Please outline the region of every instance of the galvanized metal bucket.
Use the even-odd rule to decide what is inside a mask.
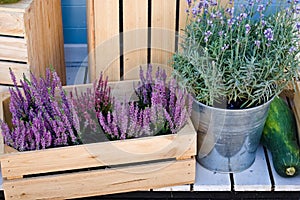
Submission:
[[[258,147],[270,104],[271,100],[266,103],[256,107],[247,109],[237,109],[237,110],[217,108],[207,106],[195,100],[193,101],[192,121],[197,131],[197,148],[198,152],[197,159],[200,164],[211,171],[222,172],[226,173],[243,171],[251,166],[255,159],[257,147]]]

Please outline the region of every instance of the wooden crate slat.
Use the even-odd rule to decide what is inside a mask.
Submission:
[[[17,12],[25,12],[28,7],[28,5],[34,0],[22,0],[16,3],[8,4],[2,4],[0,7],[0,11],[4,11]]]
[[[169,66],[169,63],[175,50],[175,36],[176,30],[175,32],[176,18],[176,1],[172,0],[163,0],[165,1],[157,0],[152,0],[152,10],[151,17],[152,15],[151,24],[151,63],[156,64],[162,66]]]
[[[5,35],[21,36],[24,37],[24,21],[23,19],[24,13],[20,12],[13,12],[3,11],[2,13],[0,9],[0,34]],[[0,8],[1,10],[1,6]]]
[[[10,68],[12,69],[16,77],[17,82],[19,83],[19,80],[23,79],[23,74],[27,76],[25,77],[30,77],[30,72],[29,67],[27,64],[23,64],[8,62],[0,61],[0,84],[13,84],[13,83],[10,76],[9,69]]]
[[[55,148],[44,150],[0,155],[1,160],[2,176],[6,178],[23,176],[23,175],[43,173],[54,171],[69,170],[101,166],[106,166],[147,161],[148,160],[154,160],[185,157],[195,155],[195,151],[196,147],[195,142],[195,135],[191,126],[187,126],[183,128],[182,133],[178,133],[177,135],[171,135],[148,137],[123,141],[111,142],[105,142],[83,145],[60,148]],[[52,163],[48,161],[52,159]]]
[[[39,199],[48,198],[73,198],[89,196],[100,195],[138,190],[143,190],[151,188],[163,187],[165,185],[177,185],[191,183],[194,181],[195,165],[195,159],[187,159],[189,160],[177,161],[171,161],[123,168],[117,169],[113,169],[97,170],[92,173],[86,172],[73,173],[69,174],[40,177],[16,180],[12,181],[5,181],[3,185],[6,197],[6,199],[13,199],[17,198],[22,199],[35,199],[37,196]]]
[[[98,77],[98,75],[96,75],[96,66],[95,61],[96,63],[95,56],[96,52],[95,47],[95,23],[95,15],[94,4],[94,0],[86,0],[87,14],[87,30],[88,50],[88,75],[89,79],[91,82],[97,79]]]
[[[26,40],[25,42],[24,38],[20,38],[6,37],[0,36],[0,59],[3,60],[9,60],[16,61],[27,62],[28,60],[27,49]]]
[[[179,20],[178,41],[178,48],[179,52],[181,49],[181,45],[180,45],[183,41],[184,31],[186,24],[187,18],[187,14],[186,9],[188,9],[188,6],[187,1],[184,1],[180,0],[180,7]]]
[[[236,173],[233,174],[234,180],[234,190],[237,191],[271,191],[272,186],[271,181],[269,174],[268,168],[266,163],[266,159],[264,153],[263,147],[259,146],[256,154],[256,158],[254,163],[249,168],[242,172]]]
[[[229,174],[223,173],[218,173],[208,170],[203,167],[197,162],[196,167],[196,176],[194,186],[194,191],[231,191],[231,183]]]
[[[184,191],[189,192],[191,191],[191,185],[187,184],[183,185],[179,185],[170,187],[166,187],[155,189],[152,190],[154,191],[182,191],[180,192]]]
[[[26,32],[25,37],[28,48],[28,63],[31,67],[31,71],[37,76],[45,76],[46,69],[44,68],[53,67],[60,77],[62,84],[65,85],[66,83],[66,78],[64,58],[64,49],[63,45],[64,43],[62,25],[62,16],[61,9],[60,0],[45,0],[43,1],[32,1],[31,9],[29,9],[24,15],[25,24],[25,28]]]
[[[275,186],[274,190],[277,191],[300,191],[300,176],[286,178],[279,176],[275,170],[274,165],[273,167],[272,156],[270,152],[271,151],[268,151],[268,155],[270,159],[270,164],[273,176]]]
[[[119,27],[119,0],[103,0],[101,1],[94,1],[94,19],[95,41],[95,45],[94,49],[95,53],[94,63],[89,63],[90,71],[90,81],[97,79],[101,71],[108,76],[111,81],[120,80],[120,50]],[[89,38],[90,41],[93,38]]]
[[[139,75],[139,66],[147,64],[147,54],[148,32],[148,0],[123,0],[123,25],[124,57],[124,79],[136,79]]]

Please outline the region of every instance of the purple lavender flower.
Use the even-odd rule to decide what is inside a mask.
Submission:
[[[273,41],[273,32],[271,28],[267,28],[264,32],[264,34],[268,41]]]
[[[205,36],[204,41],[207,42],[209,37],[212,35],[212,32],[208,30],[208,32],[207,30],[204,34]]]
[[[261,43],[259,40],[255,40],[254,42],[257,47],[259,48]]]
[[[248,3],[248,4],[251,8],[254,4],[254,1],[253,0],[249,0]]]
[[[234,12],[234,7],[230,8],[227,8],[226,11],[230,16],[233,16]]]
[[[246,24],[245,27],[245,33],[248,34],[250,32],[251,26],[248,24]]]
[[[233,18],[231,18],[227,20],[228,26],[231,27],[232,27],[235,22],[235,19]]]
[[[240,16],[240,20],[242,20],[248,17],[248,14],[246,13],[241,13]]]
[[[222,48],[220,49],[223,51],[224,51],[229,48],[229,45],[228,44],[224,44]]]
[[[189,8],[191,6],[192,0],[186,0],[188,5]]]
[[[297,22],[296,24],[296,28],[299,32],[300,30],[300,22]]]
[[[296,51],[298,49],[294,46],[292,46],[291,48],[290,46],[289,53],[292,53]]]
[[[261,24],[263,28],[266,24],[266,21],[265,20],[261,20]]]
[[[261,13],[262,12],[265,10],[265,6],[263,4],[259,4],[261,5],[258,5],[257,11]]]

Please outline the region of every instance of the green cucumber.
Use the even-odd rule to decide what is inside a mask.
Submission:
[[[15,3],[21,0],[0,0],[0,4],[4,4]]]
[[[299,173],[300,169],[300,152],[299,147],[297,141],[297,130],[295,118],[294,114],[292,111],[284,101],[284,100],[276,96],[272,102],[271,102],[269,111],[264,128],[261,140],[262,144],[271,151],[273,161],[273,165],[276,171],[280,176],[285,177],[291,177],[295,176]]]

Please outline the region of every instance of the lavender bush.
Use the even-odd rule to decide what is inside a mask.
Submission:
[[[291,80],[298,77],[299,61],[298,55],[300,51],[299,45],[300,39],[299,35],[300,27],[299,16],[300,8],[298,0],[281,1],[275,0],[264,1],[260,0],[246,0],[235,8],[230,0],[228,6],[222,7],[216,0],[186,0],[189,7],[187,11],[189,16],[185,29],[185,33],[182,44],[182,51],[175,54],[173,61],[173,65],[177,76],[180,77],[186,87],[195,94],[195,98],[204,104],[212,106],[217,102],[224,99],[228,104],[228,108],[244,108],[251,107],[262,104],[281,92]],[[273,2],[278,8],[272,8]],[[272,15],[271,8],[275,11]]]
[[[142,68],[140,71],[140,82],[135,91],[139,100],[136,102],[128,102],[128,100],[121,102],[116,99],[112,99],[107,89],[107,82],[103,81],[101,76],[97,90],[104,91],[107,92],[97,92],[96,99],[109,99],[108,102],[111,102],[111,109],[104,109],[100,106],[97,112],[97,116],[102,127],[108,138],[112,140],[119,139],[134,138],[144,136],[177,133],[185,124],[191,112],[191,105],[192,101],[187,92],[179,88],[175,79],[171,79],[169,83],[166,82],[166,76],[165,71],[158,69],[154,80],[152,76],[152,67],[148,66],[145,78]],[[100,110],[108,111],[107,113]],[[100,104],[96,104],[97,107]]]
[[[74,112],[72,103],[67,98],[65,93],[62,88],[60,80],[56,72],[51,73],[49,69],[47,69],[45,79],[42,78],[38,80],[32,73],[31,76],[31,83],[24,75],[24,80],[20,81],[23,91],[17,85],[17,81],[11,69],[10,73],[15,87],[10,89],[11,98],[9,107],[12,114],[12,122],[13,126],[11,130],[5,122],[1,121],[0,124],[5,143],[20,151],[43,149],[53,147],[80,144],[81,141],[78,135],[79,125],[78,118]]]

